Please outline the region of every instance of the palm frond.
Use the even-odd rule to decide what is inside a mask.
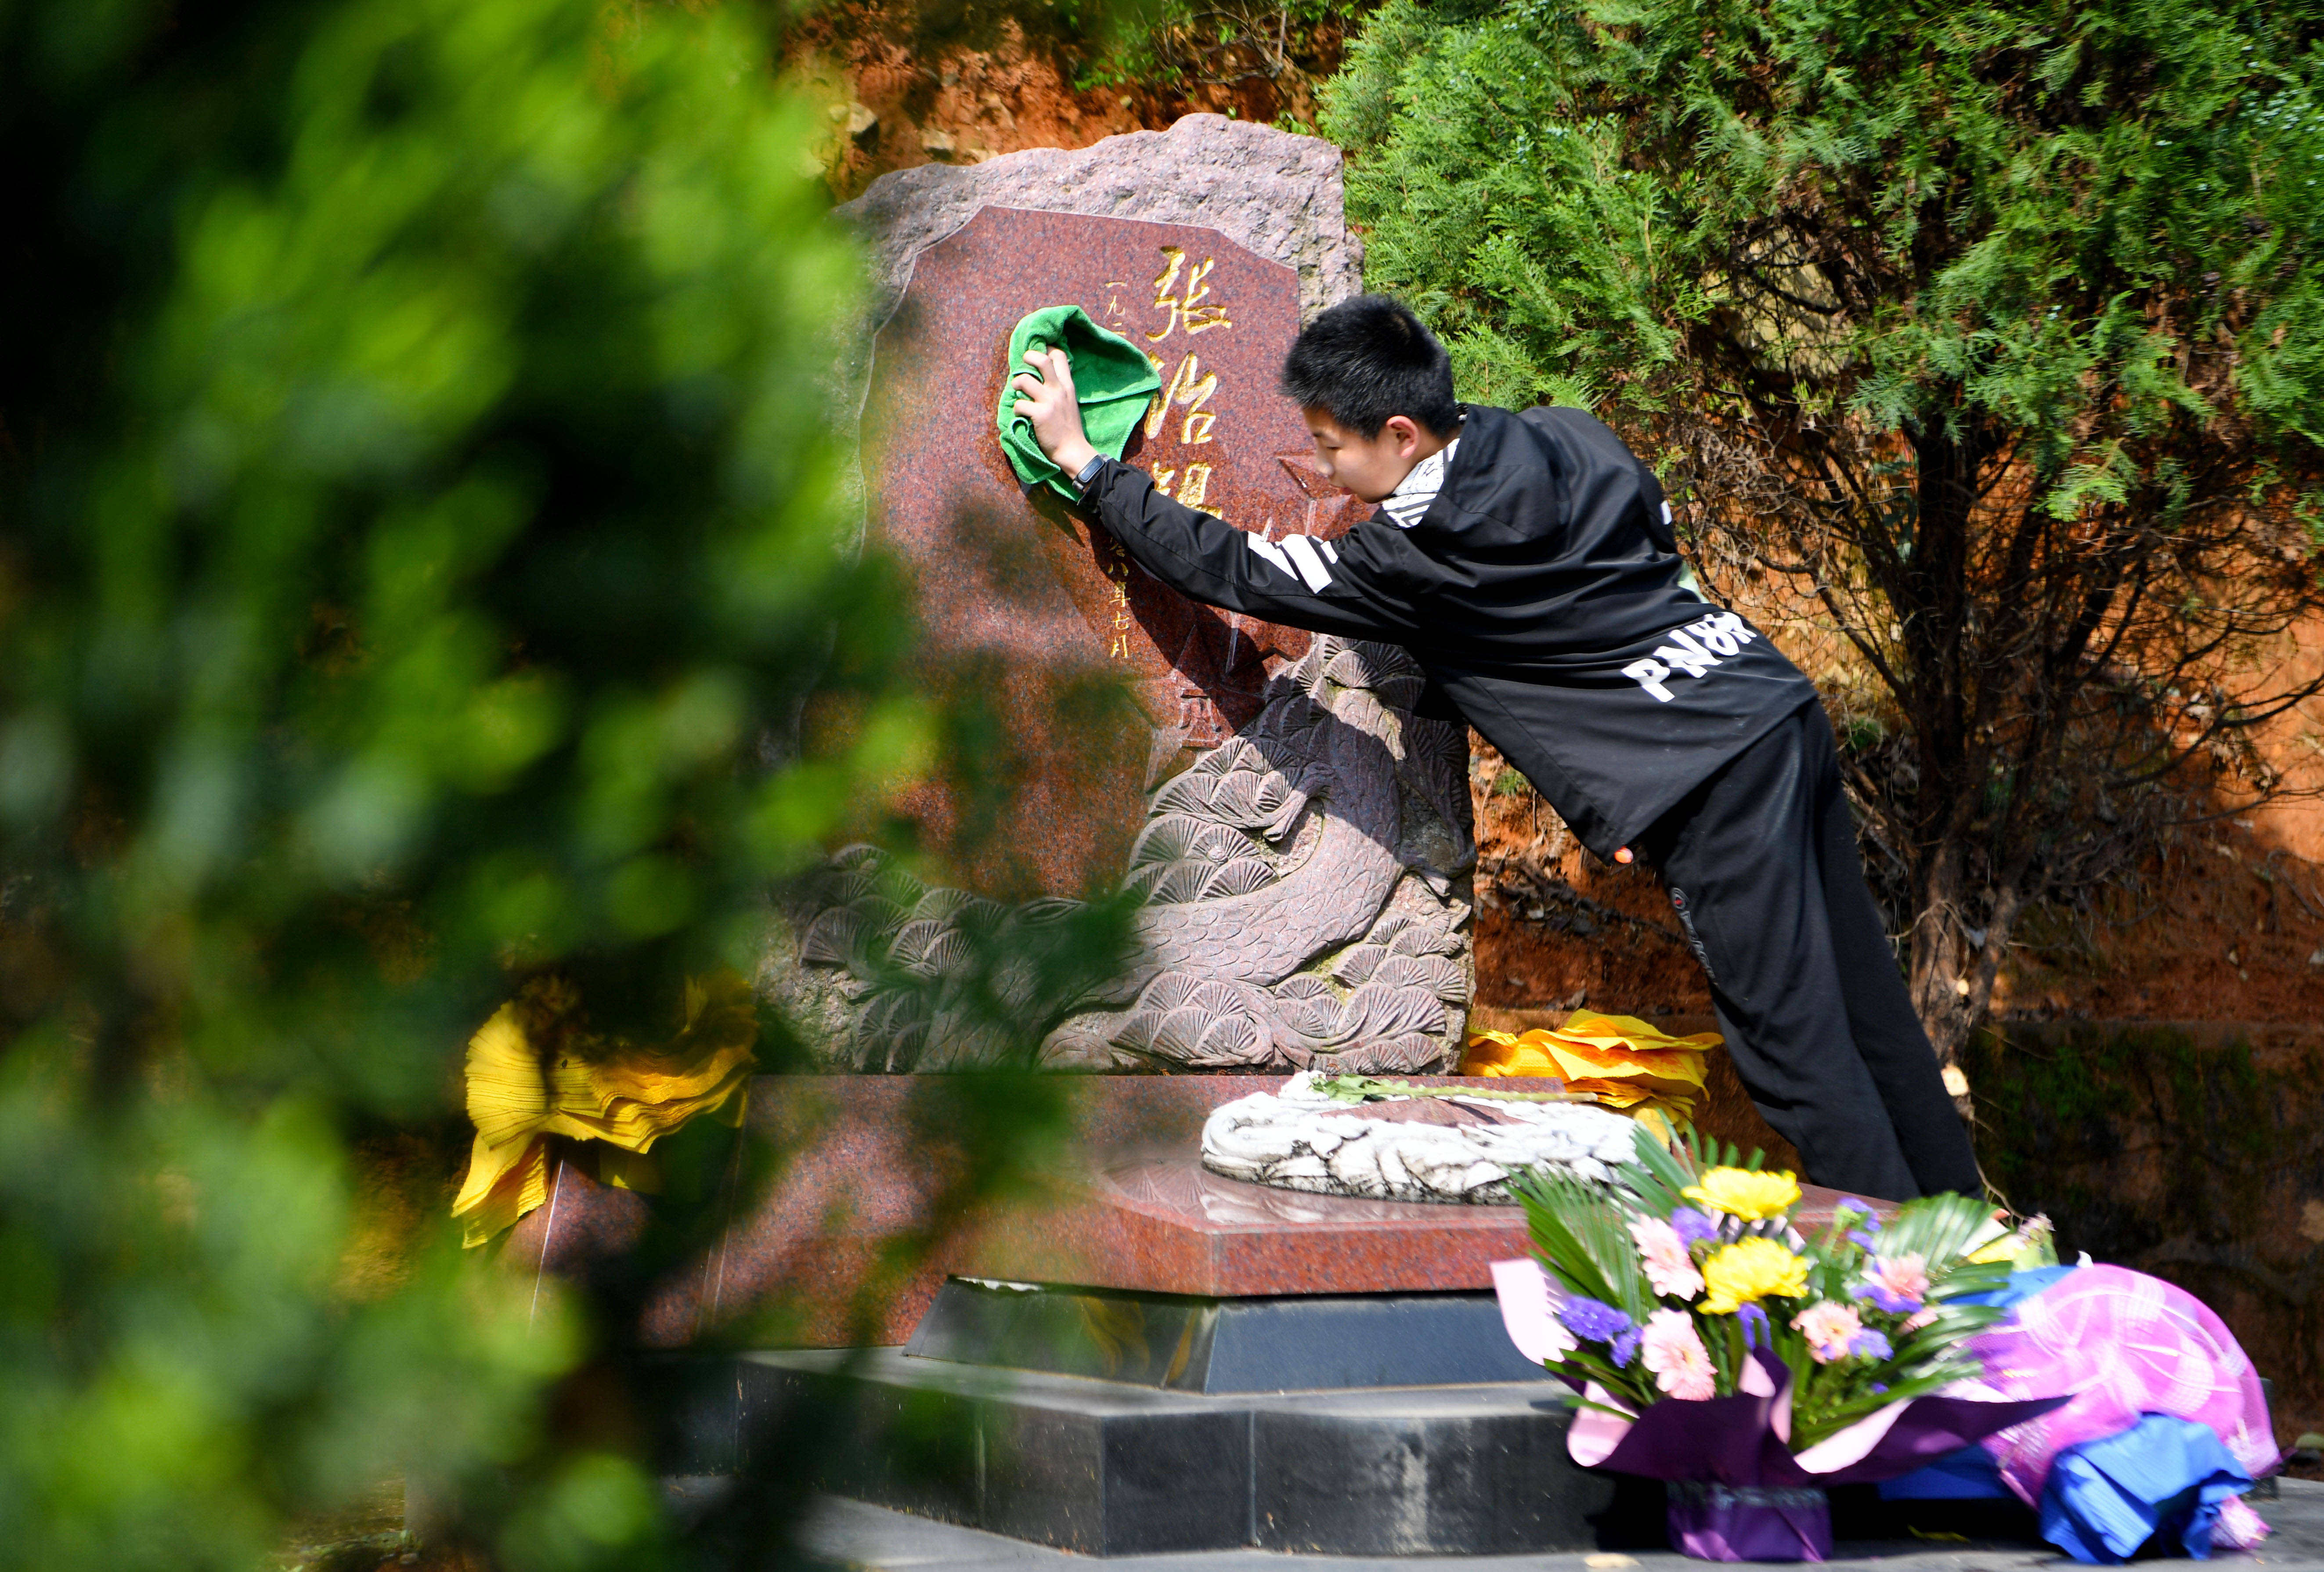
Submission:
[[[1881,1229],[1879,1254],[1891,1257],[1910,1254],[1918,1255],[1933,1268],[1954,1261],[1977,1246],[1978,1235],[1990,1230],[1991,1209],[1987,1202],[1948,1192],[1905,1202]]]
[[[1526,1210],[1532,1237],[1545,1264],[1573,1291],[1618,1308],[1640,1323],[1653,1307],[1623,1210],[1603,1190],[1564,1175],[1537,1170],[1511,1184]]]
[[[1700,1154],[1693,1131],[1687,1130],[1681,1144],[1684,1153],[1663,1145],[1642,1126],[1634,1132],[1635,1155],[1617,1172],[1617,1182],[1637,1197],[1644,1209],[1652,1216],[1667,1218],[1671,1211],[1686,1203],[1681,1191],[1694,1181],[1701,1169]]]

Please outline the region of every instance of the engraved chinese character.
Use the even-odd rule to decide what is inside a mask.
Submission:
[[[1155,306],[1168,313],[1161,330],[1145,335],[1148,342],[1160,342],[1181,326],[1190,337],[1213,327],[1231,327],[1222,306],[1200,304],[1213,293],[1204,280],[1215,267],[1215,258],[1205,258],[1188,270],[1183,248],[1163,246],[1162,251],[1167,261],[1164,271],[1155,279]],[[1182,269],[1185,275],[1181,285]]]
[[[1169,379],[1163,376],[1165,361],[1150,350],[1143,350],[1143,354],[1164,386],[1149,398],[1149,405],[1143,422],[1144,435],[1150,440],[1157,436],[1168,405],[1167,385]]]
[[[1182,483],[1176,494],[1176,500],[1190,508],[1201,508],[1206,497],[1207,486],[1213,466],[1203,464],[1191,464],[1186,466]],[[1210,440],[1206,436],[1202,440]]]
[[[1181,427],[1180,440],[1184,445],[1199,445],[1213,440],[1211,434],[1217,414],[1204,408],[1217,391],[1219,378],[1216,372],[1202,373],[1197,357],[1191,354],[1183,355],[1170,381],[1150,406],[1144,427],[1149,439],[1157,434],[1168,409],[1175,405],[1189,407]]]

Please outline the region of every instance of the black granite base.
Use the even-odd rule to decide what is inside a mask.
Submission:
[[[1571,1412],[1544,1375],[1514,1355],[1489,1294],[1437,1294],[1223,1301],[954,1281],[945,1287],[906,1348],[745,1353],[726,1360],[672,1360],[669,1379],[690,1384],[678,1433],[665,1439],[665,1470],[675,1475],[738,1475],[753,1489],[811,1488],[1087,1554],[1108,1556],[1238,1549],[1371,1556],[1654,1549],[1665,1545],[1663,1489],[1655,1482],[1578,1468],[1564,1451]],[[1866,1485],[1833,1492],[1835,1530],[1849,1540],[2034,1540],[2033,1516],[2012,1502],[1883,1502]]]
[[[713,1385],[672,1473],[789,1476],[836,1494],[1098,1556],[1248,1547],[1335,1554],[1467,1554],[1592,1548],[1621,1532],[1599,1522],[1616,1501],[1615,1480],[1575,1467],[1563,1451],[1569,1410],[1536,1384],[1212,1396],[1042,1373],[995,1371],[881,1350],[752,1353],[734,1361],[732,1387]],[[1656,1520],[1660,1502],[1640,1505]]]
[[[955,1280],[945,1282],[905,1347],[909,1355],[964,1364],[1053,1373],[1209,1394],[1378,1387],[1547,1382],[1547,1372],[1524,1359],[1511,1344],[1491,1292],[1452,1292],[1217,1299]]]

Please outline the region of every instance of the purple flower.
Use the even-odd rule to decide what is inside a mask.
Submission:
[[[1851,1196],[1843,1196],[1835,1204],[1835,1216],[1844,1213],[1853,1214],[1858,1220],[1860,1226],[1849,1231],[1844,1236],[1850,1242],[1868,1251],[1877,1251],[1881,1226],[1877,1212],[1870,1203]]]
[[[1668,1220],[1682,1240],[1689,1246],[1717,1238],[1719,1231],[1717,1224],[1701,1210],[1683,1206],[1674,1210]]]
[[[1747,1303],[1738,1308],[1737,1316],[1742,1327],[1747,1350],[1762,1347],[1772,1347],[1772,1338],[1769,1329],[1769,1319],[1766,1310],[1757,1304]]]
[[[1609,1349],[1609,1359],[1618,1368],[1627,1366],[1637,1349],[1642,1336],[1641,1331],[1634,1328],[1615,1338]]]
[[[1568,1329],[1585,1340],[1610,1342],[1631,1329],[1632,1323],[1627,1315],[1611,1306],[1591,1299],[1576,1295],[1568,1298],[1557,1307],[1557,1314]]]
[[[1877,1394],[1885,1394],[1889,1389],[1886,1384],[1878,1383],[1872,1383],[1868,1390]]]
[[[1879,1309],[1889,1313],[1908,1315],[1920,1310],[1923,1302],[1917,1299],[1897,1293],[1877,1282],[1868,1281],[1856,1285],[1853,1295],[1859,1299],[1868,1299]]]
[[[1893,1356],[1893,1348],[1887,1338],[1877,1329],[1867,1328],[1858,1334],[1850,1344],[1849,1352],[1852,1356],[1885,1359]]]

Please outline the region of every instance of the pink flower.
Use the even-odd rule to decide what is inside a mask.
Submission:
[[[1680,1310],[1660,1310],[1651,1315],[1644,1329],[1641,1357],[1646,1367],[1655,1374],[1657,1386],[1672,1398],[1687,1401],[1704,1401],[1715,1395],[1715,1370],[1689,1314]]]
[[[1866,1278],[1857,1290],[1857,1297],[1869,1299],[1883,1310],[1905,1315],[1922,1309],[1930,1287],[1924,1257],[1917,1254],[1893,1257],[1875,1257],[1868,1265]]]
[[[1905,1333],[1916,1331],[1933,1322],[1937,1318],[1938,1311],[1932,1306],[1922,1310],[1902,1323],[1901,1330]]]
[[[1859,1314],[1854,1308],[1820,1300],[1795,1317],[1791,1325],[1805,1336],[1816,1362],[1824,1363],[1847,1356],[1855,1339],[1863,1330]]]
[[[1639,1250],[1646,1273],[1655,1294],[1690,1300],[1702,1292],[1705,1282],[1691,1258],[1685,1243],[1671,1223],[1657,1219],[1641,1219],[1628,1224],[1629,1231]]]

